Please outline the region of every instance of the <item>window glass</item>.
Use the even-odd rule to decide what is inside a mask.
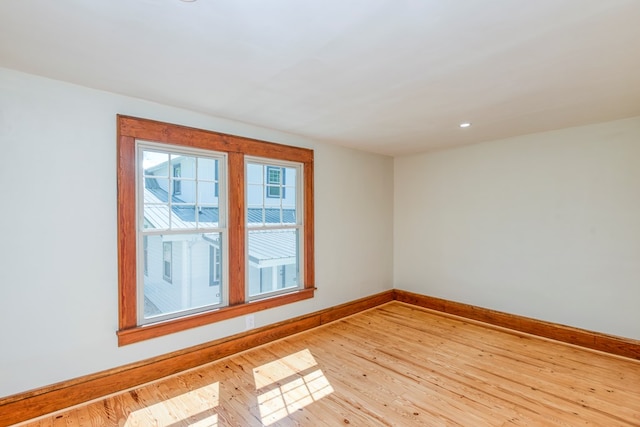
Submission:
[[[220,255],[211,263],[210,258],[211,250],[221,254],[221,233],[193,233],[188,234],[154,235],[146,236],[147,245],[146,249],[148,262],[147,273],[144,277],[142,296],[143,300],[144,322],[154,321],[164,317],[196,311],[204,307],[219,305],[222,301],[221,281],[223,268]]]
[[[299,233],[297,229],[281,229],[279,230],[253,230],[248,232],[249,273],[249,298],[299,287],[300,283],[299,276]]]
[[[218,171],[223,158],[204,157],[171,151],[161,152],[162,148],[151,143],[143,143],[139,148],[143,160],[141,174],[143,181],[140,190],[144,196],[138,198],[142,216],[142,234],[144,255],[144,276],[139,291],[139,322],[143,324],[187,314],[223,304],[225,295],[223,275],[223,229],[219,229],[221,222],[220,200],[215,188],[219,181]]]
[[[290,224],[296,224],[298,217],[297,199],[296,195],[297,189],[298,167],[283,167],[249,162],[247,166],[247,221],[249,226],[260,226]]]
[[[249,159],[246,166],[247,180],[247,219],[248,235],[247,239],[248,267],[248,293],[249,299],[280,293],[301,287],[300,272],[300,237],[301,225],[297,221],[298,202],[296,196],[300,165],[293,164],[281,165],[272,164],[266,160]]]

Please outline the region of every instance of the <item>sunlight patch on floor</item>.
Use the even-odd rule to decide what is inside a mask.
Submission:
[[[144,407],[130,413],[124,425],[125,427],[144,426],[148,425],[150,420],[155,421],[155,425],[162,426],[167,426],[186,422],[188,426],[199,427],[218,427],[218,414],[214,411],[220,402],[219,394],[220,392],[219,381],[199,388]]]
[[[253,369],[254,379],[258,393],[258,403],[263,424],[267,426],[286,417],[290,414],[332,393],[333,389],[322,371],[317,367],[317,363],[308,349],[306,349]]]

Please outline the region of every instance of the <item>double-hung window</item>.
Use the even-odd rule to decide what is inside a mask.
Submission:
[[[125,116],[118,116],[118,185],[119,345],[124,345],[233,317],[313,297],[314,292],[313,233],[313,151],[304,149]]]

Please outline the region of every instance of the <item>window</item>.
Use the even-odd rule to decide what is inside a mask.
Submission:
[[[171,284],[172,278],[172,242],[163,242],[163,279]],[[143,237],[148,237],[147,235]]]
[[[209,248],[214,244],[221,252],[226,244],[226,210],[224,202],[215,194],[216,170],[223,168],[226,161],[226,154],[205,150],[169,146],[147,141],[136,141],[136,149],[138,169],[136,174],[138,234],[146,244],[146,275],[137,278],[137,324],[143,325],[196,313],[224,305],[226,293],[220,290],[223,266],[209,264]],[[210,278],[212,274],[218,275],[217,288],[211,288]],[[172,188],[174,196],[169,197]],[[176,196],[177,188],[180,194]]]
[[[250,300],[288,291],[300,286],[301,269],[304,265],[303,256],[299,256],[300,236],[304,236],[301,218],[298,214],[301,210],[301,198],[297,195],[298,181],[302,173],[302,164],[289,162],[276,164],[271,160],[248,157],[246,167],[248,250],[249,259],[248,286],[248,295]],[[281,272],[290,270],[289,281],[282,279],[287,277]],[[288,192],[285,192],[284,182],[289,182]],[[278,198],[275,200],[273,188],[277,190]]]
[[[213,245],[209,247],[209,286],[219,286],[221,279],[221,251],[219,247]]]
[[[181,186],[182,182],[179,178],[181,177],[181,164],[175,164],[177,165],[173,165],[173,194],[176,195],[180,195],[181,193]]]
[[[124,345],[229,318],[313,297],[314,290],[313,237],[313,151],[131,117],[118,116],[118,171],[119,345]]]
[[[269,198],[276,198],[285,197],[285,188],[283,187],[285,183],[285,172],[284,168],[282,168],[271,166],[267,166],[266,169],[266,196]]]

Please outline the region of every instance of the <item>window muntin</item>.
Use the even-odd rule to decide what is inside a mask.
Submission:
[[[247,251],[247,294],[249,300],[289,292],[303,287],[302,279],[303,253],[300,238],[303,232],[302,218],[296,213],[302,211],[302,198],[297,194],[302,185],[302,164],[290,162],[274,162],[273,160],[248,157],[246,161]],[[274,188],[278,189],[278,198],[274,197]]]
[[[199,312],[226,304],[228,292],[224,287],[222,257],[218,255],[218,263],[211,264],[209,257],[210,248],[215,247],[218,252],[224,251],[226,235],[224,225],[224,203],[215,190],[219,180],[217,170],[223,167],[225,160],[224,154],[170,147],[148,142],[138,142],[138,156],[142,161],[138,163],[138,223],[139,235],[143,240],[146,274],[138,278],[138,324],[143,325]],[[210,280],[213,275],[216,279],[215,284]]]

